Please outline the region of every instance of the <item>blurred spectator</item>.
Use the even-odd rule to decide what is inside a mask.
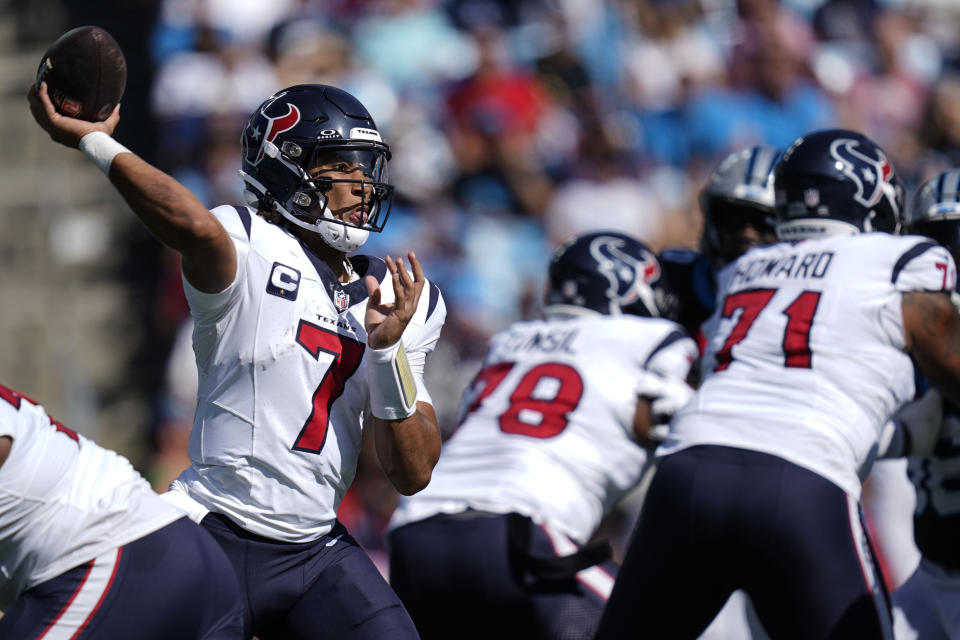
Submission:
[[[883,11],[874,15],[871,23],[874,45],[872,49],[871,69],[854,80],[848,95],[840,99],[840,108],[845,110],[847,126],[860,131],[870,131],[873,138],[905,165],[912,165],[920,149],[916,134],[919,129],[926,99],[928,78],[925,71],[916,68],[908,58],[909,44],[914,38],[912,23],[905,15],[892,11]],[[936,60],[930,60],[934,68],[939,65]]]
[[[546,220],[548,236],[555,247],[576,235],[595,230],[609,230],[618,231],[640,239],[652,246],[659,246],[663,212],[655,193],[638,177],[639,169],[634,158],[617,150],[600,135],[584,137],[579,163],[573,176],[557,188],[549,205]]]
[[[376,4],[376,10],[358,20],[354,26],[352,42],[359,62],[362,66],[382,74],[397,90],[406,95],[426,90],[448,81],[464,77],[475,68],[475,48],[467,35],[454,27],[442,10],[439,0],[384,0]]]
[[[538,217],[543,213],[552,185],[536,149],[536,141],[546,115],[552,107],[550,94],[536,76],[511,63],[504,33],[496,28],[484,28],[474,33],[480,54],[479,63],[475,73],[452,88],[447,98],[449,134],[460,173],[453,186],[454,198],[466,209],[493,214],[523,214]]]
[[[939,78],[932,88],[927,99],[918,138],[924,152],[918,162],[916,180],[917,184],[942,171],[952,167],[960,166],[960,73],[950,72]]]

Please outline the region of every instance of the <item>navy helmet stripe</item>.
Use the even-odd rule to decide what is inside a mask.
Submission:
[[[953,185],[952,189],[948,193],[952,202],[960,201],[960,171],[952,170],[947,173],[949,173],[953,181]]]
[[[903,254],[897,261],[892,271],[891,283],[895,284],[901,272],[911,260],[923,254],[928,250],[939,246],[938,244],[930,241],[921,241]]]
[[[248,240],[250,240],[252,219],[248,208],[234,205],[235,210],[236,210],[246,232]]]
[[[760,149],[754,146],[750,151],[745,171],[745,181],[749,184],[756,184],[757,182],[755,168],[757,161],[757,156],[759,155]],[[766,177],[764,176],[764,181]]]
[[[947,172],[942,172],[938,177],[935,195],[935,201],[939,202],[943,201],[944,193],[944,187],[947,175]]]

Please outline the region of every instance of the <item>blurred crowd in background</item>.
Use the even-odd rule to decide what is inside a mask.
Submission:
[[[274,91],[297,83],[330,83],[353,93],[369,108],[393,152],[389,176],[398,193],[384,233],[371,237],[361,252],[382,256],[415,250],[428,277],[440,286],[449,307],[445,331],[426,371],[443,431],[453,431],[461,392],[479,366],[489,335],[516,320],[537,315],[548,256],[559,243],[586,229],[614,229],[633,234],[654,247],[698,246],[701,227],[696,195],[716,162],[730,151],[760,143],[784,147],[805,131],[836,126],[862,131],[888,151],[908,191],[936,172],[960,164],[960,4],[954,0],[303,0],[155,0],[98,2],[64,2],[69,27],[96,23],[114,34],[127,54],[130,76],[117,138],[189,187],[206,205],[240,204],[239,132],[252,110]],[[143,468],[159,491],[184,467],[196,385],[188,315],[175,254],[165,252],[132,217],[125,267],[136,278],[147,336],[130,369],[156,408],[146,431],[154,452]],[[352,534],[375,555],[395,497],[370,457],[340,510]]]

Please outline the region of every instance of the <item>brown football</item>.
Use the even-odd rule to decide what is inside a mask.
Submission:
[[[122,97],[125,88],[127,72],[125,57],[116,40],[102,28],[95,26],[82,26],[66,32],[51,45],[43,57],[37,72],[37,87],[43,81],[47,82],[48,93],[58,112],[64,115],[89,121],[103,121],[109,116]]]

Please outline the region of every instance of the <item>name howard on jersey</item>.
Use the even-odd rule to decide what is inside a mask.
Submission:
[[[834,257],[834,251],[822,251],[810,253],[759,258],[741,263],[737,263],[730,284],[731,289],[750,284],[753,280],[764,277],[787,279],[799,279],[803,278],[822,279],[826,275]]]
[[[560,352],[570,354],[576,353],[572,346],[579,334],[579,329],[557,329],[548,331],[522,332],[514,333],[507,338],[501,346],[502,350],[514,352],[537,351],[547,353]]]

